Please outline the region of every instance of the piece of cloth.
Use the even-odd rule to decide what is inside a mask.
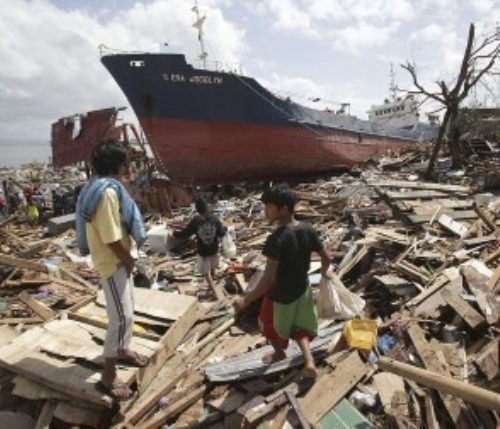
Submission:
[[[39,211],[38,207],[34,204],[33,203],[29,203],[27,207],[27,216],[29,221],[33,222],[38,220],[39,216]]]
[[[310,266],[311,252],[319,252],[324,248],[318,234],[312,226],[306,223],[300,223],[293,226],[279,226],[267,239],[263,251],[264,256],[278,261],[278,265],[276,278],[268,294],[269,298],[277,302],[285,304],[293,302],[303,294],[308,284],[308,273]]]
[[[103,349],[103,354],[105,358],[116,358],[121,350],[128,349],[131,341],[133,329],[133,307],[134,309],[133,284],[132,279],[128,276],[124,266],[120,266],[116,272],[110,277],[101,280],[106,302],[106,311],[108,318],[108,327],[105,338]]]
[[[290,338],[298,341],[306,336],[310,341],[317,335],[318,327],[318,317],[311,287],[309,285],[302,295],[293,302],[286,304],[279,303],[274,301],[267,296],[265,296],[262,302],[259,317],[259,324],[262,334],[269,340],[282,349],[287,349]]]
[[[212,256],[218,253],[219,249],[219,239],[223,237],[225,233],[225,229],[218,217],[214,215],[202,216],[197,214],[183,230],[174,232],[174,237],[178,239],[185,240],[194,235],[196,235],[197,243],[197,254],[203,257]]]
[[[219,263],[219,259],[218,255],[214,255],[206,257],[203,257],[199,255],[197,255],[197,260],[196,267],[197,265],[197,270],[200,274],[205,275],[216,270],[218,267]]]
[[[120,218],[120,205],[117,194],[111,187],[104,191],[94,215],[91,221],[85,224],[87,239],[92,261],[95,269],[99,272],[101,278],[108,278],[117,270],[121,262],[109,246],[109,244],[119,241],[126,250],[130,251],[131,245],[131,240]]]
[[[142,216],[136,204],[122,184],[115,179],[106,177],[107,178],[96,178],[90,181],[80,192],[78,199],[76,210],[76,229],[78,246],[82,255],[86,255],[90,252],[87,240],[85,224],[91,221],[102,197],[106,189],[110,188],[114,190],[118,196],[121,222],[126,229],[128,235],[132,236],[138,247],[142,246],[147,238],[144,224]]]

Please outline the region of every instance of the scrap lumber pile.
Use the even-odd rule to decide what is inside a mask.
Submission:
[[[349,174],[294,183],[298,197],[297,218],[315,224],[331,257],[337,290],[346,289],[364,299],[365,305],[351,322],[341,317],[321,321],[317,338],[310,344],[318,366],[318,377],[313,385],[301,377],[302,357],[296,344],[290,344],[284,360],[265,365],[261,359],[271,350],[259,333],[256,318],[258,304],[235,316],[230,299],[255,287],[266,263],[260,251],[272,227],[265,220],[257,186],[216,192],[215,211],[236,237],[237,256],[222,257],[212,290],[194,270],[196,251],[193,242],[178,243],[168,233],[187,224],[192,214],[192,208],[174,208],[167,217],[148,217],[148,228],[165,230],[138,253],[133,349],[151,357],[151,365],[144,369],[120,367],[120,376],[137,391],[133,399],[118,405],[94,387],[102,367],[102,347],[107,321],[99,280],[86,258],[79,257],[74,247],[74,230],[47,239],[41,227],[31,227],[16,219],[0,225],[0,361],[1,369],[0,426],[23,419],[39,427],[112,427],[121,428],[199,427],[230,428],[246,427],[275,428],[302,427],[338,428],[401,427],[475,427],[496,428],[500,423],[499,337],[500,333],[500,196],[474,190],[475,181],[467,176],[450,176],[442,183],[423,182],[414,172],[423,155],[408,153]],[[313,255],[309,280],[316,294],[320,291],[319,260]],[[354,341],[364,329],[375,336],[367,346]],[[214,189],[205,190],[207,199],[213,197]],[[339,299],[340,308],[348,304]]]

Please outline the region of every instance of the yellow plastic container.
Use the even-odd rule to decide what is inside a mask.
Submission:
[[[344,328],[344,333],[348,346],[352,348],[371,350],[375,344],[377,337],[377,323],[375,320],[363,319],[352,319],[347,321]]]

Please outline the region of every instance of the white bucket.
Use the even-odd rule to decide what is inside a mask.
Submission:
[[[167,253],[167,240],[169,235],[169,231],[165,224],[160,225],[156,225],[152,227],[147,233],[148,237],[148,241],[150,250],[154,253]]]

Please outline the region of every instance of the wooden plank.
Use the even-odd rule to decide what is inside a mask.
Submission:
[[[140,429],[156,429],[162,426],[164,423],[178,415],[183,411],[203,397],[207,387],[203,385],[200,387],[195,389],[184,396],[180,399],[169,406],[165,409],[157,413],[151,418],[140,425]]]
[[[470,194],[472,192],[471,188],[467,186],[453,185],[442,184],[436,183],[414,182],[405,181],[401,180],[388,180],[384,181],[378,181],[368,182],[369,186],[384,187],[405,188],[410,189],[433,190],[445,192],[460,193]]]
[[[387,372],[382,372],[377,374],[373,378],[375,387],[378,392],[385,412],[389,415],[395,418],[395,422],[396,422],[405,417],[409,417],[409,406],[408,395],[406,394],[403,377]]]
[[[247,425],[243,427],[256,427],[258,422],[262,420],[266,416],[280,408],[287,403],[287,397],[284,390],[276,397],[270,401],[266,399],[266,404],[262,396],[258,395],[250,401],[251,407],[247,408],[245,403],[238,411],[238,413],[244,415],[244,420]],[[298,393],[298,388],[296,386],[292,389],[293,393]]]
[[[134,313],[147,315],[155,318],[174,321],[179,319],[198,299],[192,296],[143,288],[134,287]],[[104,293],[101,289],[97,296],[97,303],[102,306],[106,306],[105,301]]]
[[[494,220],[492,220],[490,215],[485,212],[479,205],[475,204],[474,204],[473,208],[475,212],[488,228],[490,231],[495,232],[497,228],[495,223]]]
[[[49,320],[55,317],[55,313],[51,309],[44,304],[38,301],[32,297],[30,295],[27,291],[24,291],[19,294],[19,299],[28,306],[39,316],[45,321]]]
[[[446,302],[457,312],[472,329],[477,329],[486,324],[486,321],[482,315],[478,312],[463,299],[460,295],[449,289],[445,288],[441,293]]]
[[[416,266],[405,260],[401,260],[396,263],[395,266],[398,270],[423,283],[426,284],[430,281],[430,277],[428,273],[424,272],[423,270]]]
[[[500,266],[498,266],[489,280],[487,285],[487,289],[493,293],[496,293],[500,287]]]
[[[378,362],[379,366],[386,371],[394,373],[423,385],[437,390],[442,396],[446,395],[458,401],[466,400],[466,401],[487,409],[500,411],[500,394],[466,383],[456,380],[453,378],[433,371],[427,370],[391,359],[385,357],[381,357]],[[470,428],[477,427],[472,420],[469,422],[462,421],[466,414],[462,414],[460,420],[455,425],[460,428]]]
[[[222,285],[217,282],[213,279],[211,284],[210,286],[215,297],[217,301],[221,302],[225,301],[226,297],[224,293],[224,290]]]
[[[43,321],[44,320],[39,317],[24,318],[20,317],[21,318],[6,318],[0,319],[0,323],[1,325],[24,324],[31,324],[42,323]]]
[[[52,282],[69,288],[77,291],[86,293],[93,292],[95,293],[96,289],[92,290],[90,290],[86,287],[78,284],[74,282],[55,277],[49,275],[46,279],[47,282]]]
[[[468,231],[467,227],[458,222],[457,222],[448,215],[444,214],[440,214],[442,215],[438,218],[438,223],[445,228],[460,237],[463,237]]]
[[[465,245],[471,247],[475,247],[480,245],[489,243],[497,240],[498,239],[496,236],[492,235],[488,235],[488,236],[479,237],[467,239],[464,239],[463,241]]]
[[[102,412],[86,408],[65,402],[59,401],[53,414],[56,418],[72,425],[90,427],[99,427],[99,423],[101,419]]]
[[[35,271],[47,273],[49,271],[45,265],[24,259],[14,257],[2,254],[0,254],[0,265],[6,265]]]
[[[418,295],[408,302],[406,304],[407,307],[413,307],[418,305],[434,294],[441,289],[451,281],[445,276],[441,275],[426,289]]]
[[[499,363],[500,358],[499,357],[500,348],[498,340],[492,340],[474,359],[474,361],[478,366],[483,374],[484,373],[489,381],[494,380],[498,374],[500,370]]]
[[[282,429],[284,424],[287,420],[289,411],[290,411],[290,405],[286,405],[280,409],[275,415],[271,424],[270,429]]]
[[[445,198],[449,196],[448,194],[441,192],[429,190],[419,190],[415,191],[410,191],[406,192],[402,191],[390,191],[384,192],[388,197],[393,200],[405,200],[424,199],[428,199]]]
[[[67,361],[63,361],[41,353],[29,350],[21,351],[19,350],[14,353],[6,356],[2,355],[0,358],[0,365],[14,373],[31,379],[36,382],[72,397],[106,407],[111,407],[112,403],[112,399],[97,391],[94,384],[99,380],[100,376],[97,372],[79,365],[75,365],[72,360]]]
[[[500,247],[485,257],[483,260],[486,263],[490,263],[500,257]]]
[[[448,210],[459,210],[472,209],[474,201],[470,199],[444,199],[434,199],[430,201],[425,201],[425,205],[423,205],[422,201],[412,200],[400,201],[396,203],[401,211],[413,211],[416,213],[420,210],[425,210],[426,212],[430,212],[434,213],[437,209]]]
[[[426,419],[427,427],[429,429],[440,429],[440,426],[437,419],[433,403],[431,398],[430,395],[426,395],[425,398]]]
[[[333,371],[320,377],[312,388],[303,398],[299,399],[299,403],[308,422],[312,425],[317,424],[325,414],[335,406],[359,381],[368,371],[368,367],[360,358],[357,351],[350,353],[348,357],[337,365]]]
[[[291,392],[287,390],[285,393],[290,404],[296,414],[297,418],[298,418],[300,427],[303,429],[309,429],[310,427],[309,423],[308,423],[298,402],[294,394]]]
[[[219,397],[209,402],[209,405],[219,411],[226,415],[233,412],[243,405],[248,395],[239,391],[232,387],[226,391]]]
[[[196,299],[179,319],[170,327],[165,335],[160,340],[159,348],[150,360],[150,364],[144,368],[140,368],[137,377],[137,382],[139,389],[141,395],[157,374],[160,369],[165,363],[167,359],[171,356],[182,339],[197,321],[203,312],[203,310]]]
[[[108,323],[96,317],[93,317],[82,314],[77,311],[71,311],[67,313],[69,319],[76,320],[103,329],[107,329]],[[156,335],[145,332],[138,332],[134,331],[133,334],[134,336],[138,336],[149,340],[158,341],[159,337]]]
[[[75,273],[62,267],[59,267],[59,272],[70,281],[76,282],[79,283],[84,286],[89,290],[91,291],[95,291],[97,290],[97,286],[82,278],[82,277]]]
[[[0,281],[0,288],[2,287],[10,281],[18,273],[19,269],[20,268],[14,268],[10,274]]]
[[[460,220],[477,219],[477,214],[473,210],[453,211],[446,210],[441,212],[441,214],[445,214],[454,220]],[[427,223],[433,219],[434,215],[432,212],[428,214],[412,215],[408,215],[408,219],[414,224]]]
[[[177,358],[176,361],[178,365],[169,378],[165,383],[160,390],[149,393],[148,395],[140,398],[139,402],[132,407],[126,414],[126,422],[135,425],[146,415],[148,411],[154,407],[154,405],[158,403],[159,398],[168,394],[179,382],[181,380],[187,376],[188,368],[181,355],[176,355],[173,359]]]
[[[42,409],[35,426],[35,429],[49,429],[54,413],[57,403],[54,401],[46,401]]]
[[[350,261],[345,264],[345,266],[341,267],[337,274],[340,280],[341,279],[348,273],[367,255],[369,251],[369,249],[367,246],[363,246],[359,251]]]
[[[414,345],[414,346],[426,369],[435,373],[451,378],[449,370],[443,366],[438,357],[435,349],[429,345],[424,336],[423,332],[416,322],[410,322],[408,329],[408,333]],[[439,392],[439,393],[452,420],[457,427],[464,428],[471,427],[472,422],[468,410],[463,402],[447,393]]]
[[[476,301],[480,309],[485,316],[488,323],[495,324],[499,318],[499,314],[496,301],[492,292],[488,288],[488,284],[491,273],[490,271],[488,275],[482,272],[484,267],[481,267],[480,263],[477,265],[469,264],[476,261],[472,260],[461,266],[461,273],[466,280],[469,288],[476,298]]]

